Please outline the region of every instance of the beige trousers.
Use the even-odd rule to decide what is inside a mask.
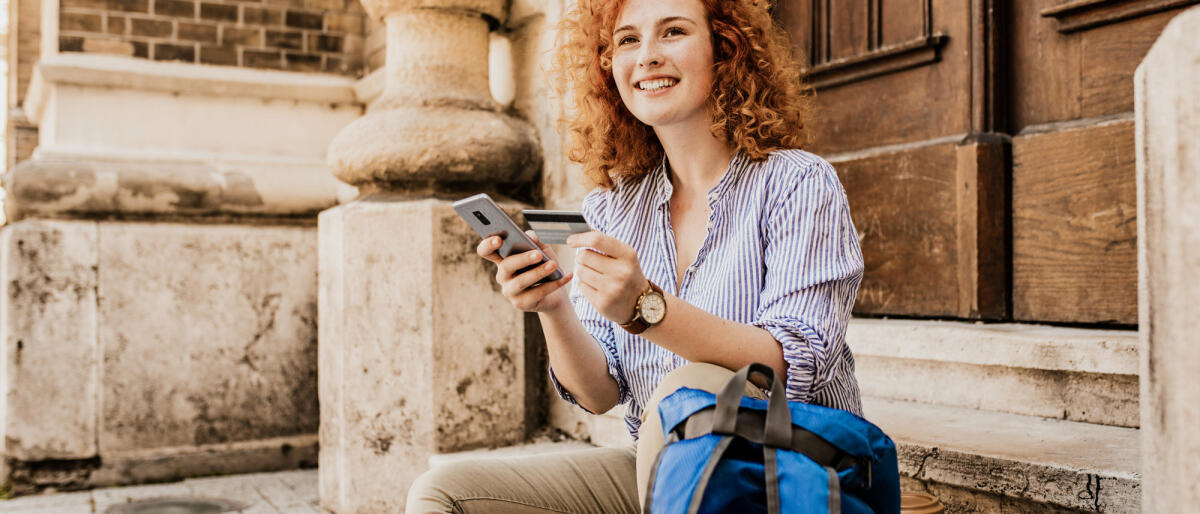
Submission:
[[[648,403],[638,442],[625,448],[600,448],[525,457],[484,459],[446,464],[430,470],[417,479],[409,490],[406,511],[410,513],[639,513],[652,465],[664,442],[657,406],[661,399],[683,386],[718,393],[733,374],[731,370],[711,364],[695,363],[678,368],[663,378]],[[759,398],[766,398],[762,390],[748,383],[745,394]]]

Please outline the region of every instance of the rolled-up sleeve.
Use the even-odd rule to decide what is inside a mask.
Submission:
[[[619,390],[619,403],[626,404],[631,398],[630,390],[623,377],[620,357],[612,323],[597,312],[583,295],[579,288],[579,280],[572,280],[569,298],[583,327],[603,350],[607,361],[608,371],[617,383]],[[604,191],[598,188],[584,199],[582,210],[585,218],[593,229],[604,231],[603,225]],[[550,380],[557,394],[564,400],[583,409],[568,390],[560,384],[551,365],[549,371]]]
[[[816,394],[850,368],[839,364],[836,360],[847,358],[845,333],[863,272],[863,262],[856,231],[853,226],[845,193],[832,167],[822,161],[814,165],[789,188],[782,191],[764,219],[763,233],[766,241],[764,252],[765,276],[754,324],[768,331],[781,345],[788,368],[786,387],[788,400],[811,402]]]

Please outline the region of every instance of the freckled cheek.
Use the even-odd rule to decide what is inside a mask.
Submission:
[[[618,90],[623,96],[630,92],[629,80],[631,79],[632,67],[628,60],[623,58],[614,58],[612,72],[613,79],[617,86]]]

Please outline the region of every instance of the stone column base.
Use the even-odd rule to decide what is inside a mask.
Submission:
[[[402,512],[408,487],[427,467],[433,453],[515,443],[525,436],[524,333],[523,314],[512,307],[495,286],[493,265],[476,256],[474,249],[480,239],[454,211],[449,200],[373,196],[323,212],[319,217],[320,243],[320,494],[322,506],[340,514],[363,512]]]
[[[0,272],[4,291],[0,298],[0,327],[3,453],[11,466],[4,478],[19,492],[45,487],[72,488],[172,479],[199,474],[277,470],[314,464],[316,421],[316,239],[313,227],[27,220],[0,229]]]

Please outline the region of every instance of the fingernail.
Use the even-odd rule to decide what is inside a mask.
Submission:
[[[534,254],[530,254],[530,261],[538,261],[540,257],[537,253],[532,253]]]

